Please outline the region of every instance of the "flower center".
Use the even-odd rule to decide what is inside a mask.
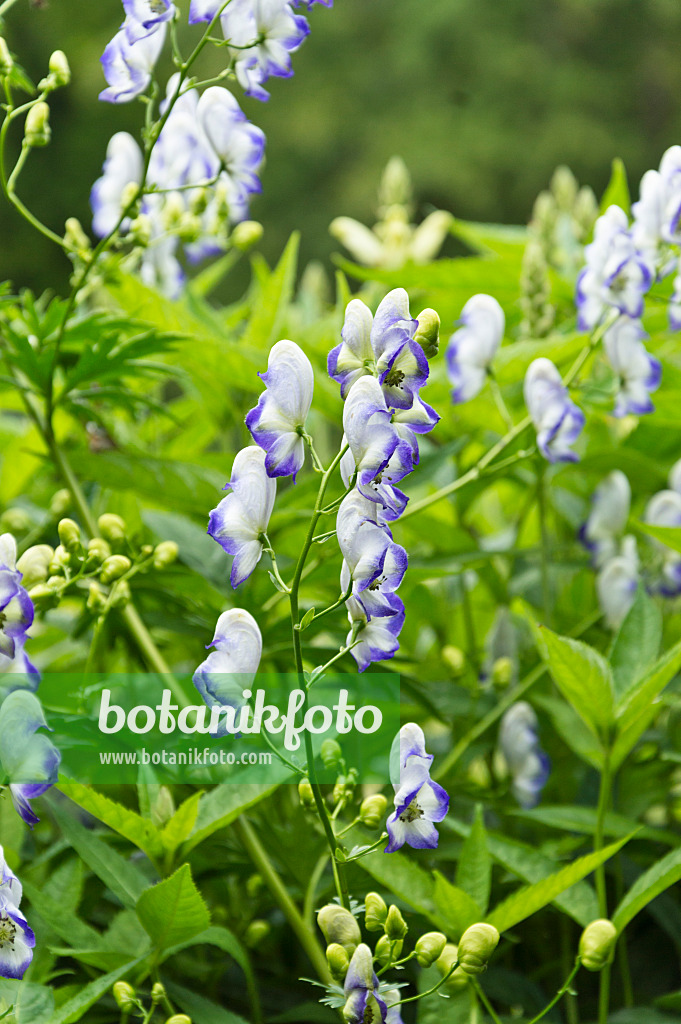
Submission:
[[[401,388],[405,375],[403,371],[393,368],[384,380],[385,385]]]
[[[380,590],[381,584],[386,581],[386,575],[378,578],[371,583],[367,589],[371,591],[376,591]]]
[[[424,811],[419,806],[415,798],[402,813],[400,816],[400,820],[405,823],[410,823],[423,817]]]
[[[163,0],[148,0],[150,8],[152,13],[157,14],[161,14],[165,12],[166,6]]]
[[[0,949],[4,948],[7,946],[13,947],[16,930],[16,924],[3,912],[0,916]]]

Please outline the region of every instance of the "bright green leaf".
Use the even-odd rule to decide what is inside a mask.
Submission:
[[[590,728],[596,733],[607,730],[612,725],[614,714],[614,685],[610,665],[596,650],[579,641],[558,635],[547,628],[534,626],[538,647],[559,690]]]
[[[488,907],[491,885],[492,860],[489,853],[482,805],[477,805],[471,831],[463,843],[456,873],[456,885],[474,899],[484,915]]]
[[[198,934],[208,928],[210,921],[208,909],[192,878],[191,870],[188,864],[183,864],[175,873],[144,892],[137,902],[137,913],[141,923],[158,949],[165,949]]]
[[[613,922],[618,931],[622,931],[627,925],[643,908],[664,891],[681,879],[681,848],[672,851],[655,863],[638,878],[623,898],[612,917]]]

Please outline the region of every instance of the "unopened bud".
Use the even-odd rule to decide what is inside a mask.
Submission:
[[[70,563],[70,555],[60,543],[54,551],[54,553],[48,568],[49,573],[55,575],[63,575],[65,567]]]
[[[179,552],[178,545],[172,541],[164,541],[157,545],[153,552],[153,565],[155,569],[160,570],[172,565],[177,559]]]
[[[385,932],[388,938],[395,940],[404,938],[408,932],[408,927],[400,911],[395,905],[390,905],[384,927]]]
[[[101,575],[100,577],[103,584],[107,584],[111,583],[123,576],[131,567],[130,559],[122,555],[113,555],[106,559],[102,566]]]
[[[566,212],[570,212],[574,204],[577,195],[578,185],[573,173],[567,166],[561,165],[555,170],[551,180],[551,190],[560,209]]]
[[[17,561],[17,568],[22,574],[22,585],[28,590],[40,583],[44,583],[48,576],[50,563],[54,555],[53,549],[47,545],[36,545],[28,549]]]
[[[375,948],[375,956],[379,963],[383,967],[399,958],[403,947],[403,941],[400,939],[391,939],[385,934],[379,938]]]
[[[335,980],[343,982],[349,966],[349,958],[348,953],[343,946],[337,943],[331,943],[326,950],[326,957],[329,968]]]
[[[355,918],[351,912],[336,904],[329,904],[320,910],[317,916],[317,922],[328,944],[336,943],[341,944],[350,957],[361,940],[361,934],[359,926]]]
[[[481,974],[486,969],[488,961],[499,941],[500,936],[498,930],[493,925],[482,922],[470,926],[463,934],[458,945],[458,955],[461,968],[466,974],[473,975]]]
[[[583,966],[590,971],[599,971],[609,963],[612,959],[617,938],[617,930],[612,922],[607,919],[599,919],[591,922],[584,930],[579,941],[579,957]]]
[[[106,513],[98,518],[98,526],[101,536],[111,544],[115,545],[125,540],[126,524],[124,520],[118,515],[111,513]]]
[[[0,76],[6,76],[10,74],[14,66],[14,61],[4,38],[0,36]]]
[[[175,803],[171,791],[168,786],[160,785],[157,795],[151,808],[151,820],[154,825],[161,828],[171,819],[175,812]]]
[[[266,921],[262,919],[255,919],[249,923],[244,935],[244,942],[248,948],[253,949],[257,947],[269,934],[271,930],[270,924]]]
[[[374,794],[364,799],[360,807],[359,817],[362,823],[369,828],[377,828],[382,824],[387,810],[387,800],[385,796],[381,794]]]
[[[166,1020],[165,1024],[192,1024],[192,1019],[185,1014],[175,1014]]]
[[[150,244],[153,234],[153,222],[147,213],[141,213],[131,221],[129,229],[128,236],[135,245],[145,248]]]
[[[82,253],[88,253],[90,249],[90,240],[83,229],[80,221],[74,217],[69,217],[65,223],[65,232],[64,241],[68,247]]]
[[[27,513],[21,508],[10,508],[5,510],[0,518],[0,527],[3,532],[9,532],[15,534],[21,533],[30,529],[31,525],[31,520]]]
[[[49,123],[50,111],[48,104],[43,101],[39,101],[30,108],[26,117],[25,126],[25,141],[28,146],[33,147],[44,147],[50,142],[51,136],[51,131]]]
[[[100,565],[111,556],[111,549],[108,543],[102,537],[95,537],[88,542],[86,564],[86,568],[94,568]]]
[[[124,187],[121,193],[120,205],[123,210],[126,210],[133,205],[138,198],[140,193],[140,186],[135,181],[129,181]]]
[[[70,81],[71,77],[70,67],[66,56],[62,50],[57,50],[52,53],[49,62],[49,72],[52,77],[56,87],[66,86]]]
[[[55,607],[59,604],[60,596],[60,589],[50,580],[54,581],[55,577],[51,577],[47,582],[39,584],[28,591],[29,596],[36,610],[44,611]],[[57,582],[62,583],[61,578]]]
[[[112,608],[121,608],[128,604],[131,600],[131,591],[128,582],[124,580],[120,580],[115,586],[109,598],[109,606]]]
[[[426,308],[417,316],[418,326],[414,335],[414,340],[420,344],[427,358],[432,359],[438,354],[439,346],[440,318],[436,311],[430,308]]]
[[[417,962],[424,967],[429,967],[437,961],[443,953],[447,942],[445,934],[437,932],[429,932],[420,936],[416,943],[415,948]]]
[[[468,977],[459,967],[452,973],[450,973],[458,961],[458,946],[447,942],[442,953],[435,963],[435,967],[442,977],[447,979],[443,985],[444,990],[451,992],[459,991],[466,987],[468,983]]]
[[[127,982],[123,981],[118,981],[113,986],[113,994],[115,1002],[120,1009],[125,1012],[129,1012],[137,1006],[135,989]]]
[[[259,242],[263,235],[263,225],[257,221],[247,220],[236,225],[233,230],[231,236],[231,243],[233,247],[242,251],[246,251]]]
[[[49,510],[52,516],[56,518],[60,518],[68,511],[71,506],[72,499],[70,491],[65,488],[57,491],[53,496],[50,503]]]
[[[94,615],[98,615],[103,612],[107,604],[107,597],[97,582],[93,580],[89,585],[88,596],[86,604],[87,610]]]
[[[251,899],[255,899],[262,892],[264,884],[262,876],[258,873],[254,873],[247,878],[246,885],[246,890],[248,895]]]
[[[369,892],[365,898],[365,926],[368,931],[383,931],[388,912],[387,905],[381,896],[375,892]]]
[[[306,809],[314,809],[316,805],[313,789],[308,780],[302,780],[298,786],[298,792],[301,803]]]
[[[323,741],[320,750],[320,756],[325,768],[332,769],[338,765],[342,758],[342,751],[340,746],[335,739],[327,739]]]
[[[155,1005],[164,1000],[166,996],[165,986],[161,982],[157,982],[152,986],[151,993],[151,1002]]]
[[[464,672],[466,660],[464,653],[460,648],[452,645],[446,645],[441,652],[442,661],[451,671],[453,676],[458,677]]]
[[[507,656],[499,657],[493,664],[492,669],[492,681],[494,686],[501,688],[507,687],[513,679],[514,673],[514,665],[512,659]]]
[[[351,797],[354,789],[354,780],[349,776],[340,776],[334,786],[332,796],[335,804],[339,803],[346,800]]]
[[[72,553],[80,551],[82,547],[80,529],[77,523],[71,519],[66,518],[59,521],[57,529],[60,541],[62,545],[68,552]]]

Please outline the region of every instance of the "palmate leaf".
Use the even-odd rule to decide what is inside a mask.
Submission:
[[[78,358],[74,366],[68,370],[62,394],[68,394],[76,387],[85,382],[118,381],[127,374],[141,375],[170,373],[177,372],[173,367],[149,361],[149,357],[169,353],[181,338],[177,333],[162,332],[147,325],[131,323],[121,318],[113,318],[94,315],[67,332],[64,341],[67,355],[69,345],[77,345]]]

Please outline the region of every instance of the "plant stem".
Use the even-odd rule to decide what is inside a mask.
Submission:
[[[283,882],[274,868],[267,854],[254,831],[245,818],[241,816],[234,825],[241,841],[253,863],[260,873],[291,927],[296,934],[309,958],[320,980],[325,984],[329,984],[332,980],[325,956],[311,928],[308,927],[291,898]]]
[[[610,764],[610,748],[606,745],[603,767],[601,774],[594,840],[594,852],[598,852],[603,849],[605,819],[610,803],[612,780]],[[609,1010],[611,964],[607,964],[600,973],[599,1002],[599,1024],[606,1024]],[[596,889],[599,906],[599,913],[602,918],[608,918],[608,913],[605,865],[601,864],[596,868],[595,875]]]
[[[545,1016],[559,1001],[568,991],[581,965],[578,959],[574,965],[568,977],[564,983],[553,998],[543,1010],[528,1023],[535,1024]]]
[[[493,1020],[494,1024],[501,1024],[499,1019],[476,977],[471,977],[470,981],[479,999]]]
[[[549,567],[549,534],[547,526],[546,477],[544,459],[538,459],[537,496],[541,543],[541,573],[542,605],[545,624],[550,627],[552,620],[552,606]]]

